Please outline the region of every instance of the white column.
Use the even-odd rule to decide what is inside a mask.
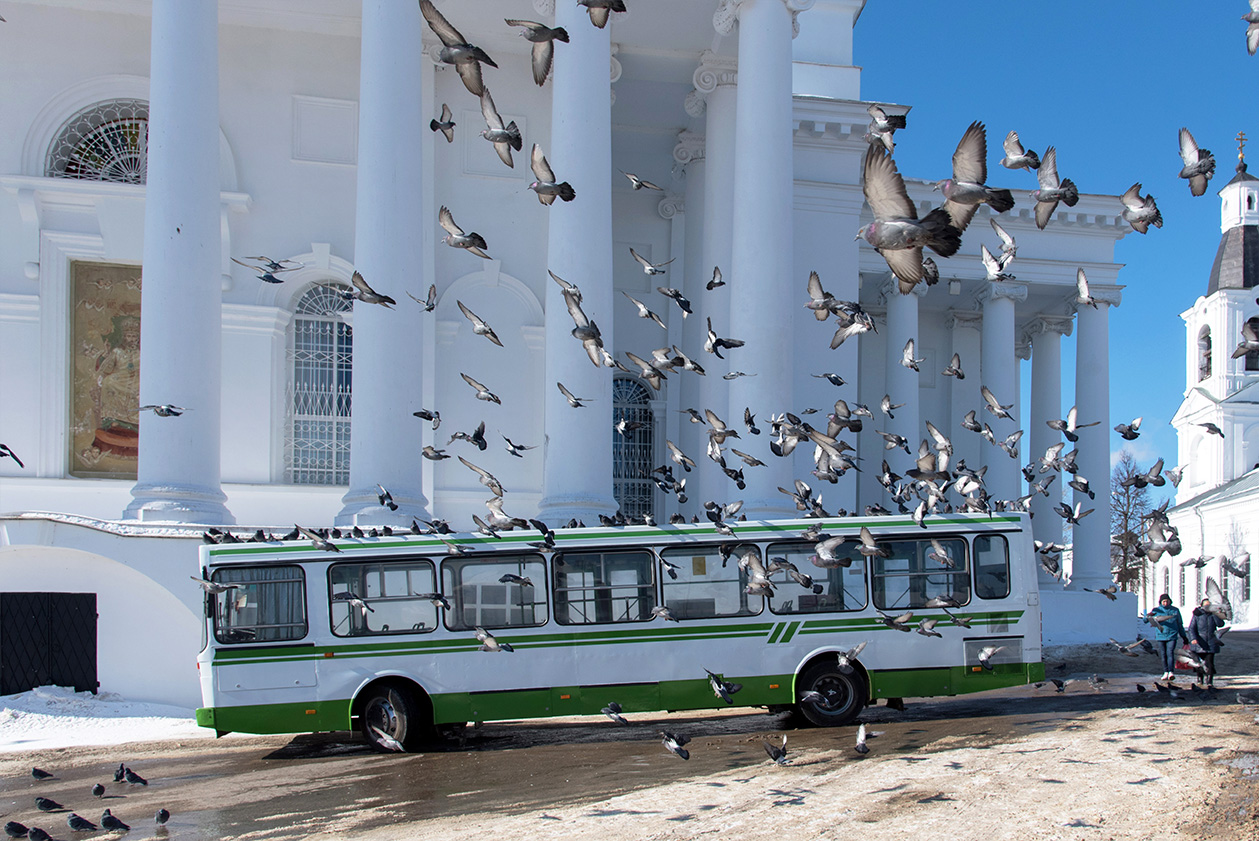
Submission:
[[[683,293],[692,303],[693,315],[684,319],[680,310],[670,303],[668,313],[670,340],[703,365],[708,361],[701,358],[704,335],[702,308],[710,294],[705,287],[711,276],[711,266],[704,266],[705,193],[707,188],[705,135],[682,131],[673,150],[673,157],[685,180],[685,228]],[[697,459],[707,443],[707,436],[701,437],[701,427],[679,413],[682,408],[703,408],[701,390],[709,377],[678,370],[669,392],[669,413],[664,426],[665,436]],[[707,500],[700,481],[714,478],[717,467],[708,462],[688,477],[688,495]],[[666,513],[694,509],[689,505],[679,507],[670,495],[666,501]],[[664,443],[660,441],[659,453],[664,454]],[[667,199],[661,202],[662,213],[667,206]],[[678,278],[674,275],[674,287]]]
[[[975,410],[977,419],[983,412],[980,391],[981,341],[982,314],[976,311],[951,310],[947,324],[951,332],[951,352],[959,355],[965,376],[963,380],[951,379],[950,384],[950,413],[947,429],[941,426],[941,431],[952,440],[954,449],[951,465],[956,466],[963,460],[969,469],[979,470],[987,462],[985,450],[989,445],[976,433],[963,429],[960,424],[968,411]]]
[[[1014,500],[1020,495],[1021,465],[1026,462],[1028,448],[1026,418],[1020,413],[1017,370],[1018,361],[1015,355],[1015,303],[1027,299],[1028,289],[1026,285],[1003,281],[989,283],[981,296],[983,304],[981,367],[979,373],[982,382],[1002,404],[1015,404],[1008,410],[1014,419],[998,418],[980,404],[976,419],[989,424],[998,443],[1020,428],[1025,430],[1024,438],[1019,443],[1019,459],[1010,458],[1002,449],[991,449],[986,460],[990,467],[985,478],[986,489],[994,500]]]
[[[900,294],[896,279],[889,274],[880,289],[880,294],[886,302],[886,393],[890,395],[892,403],[905,403],[903,407],[893,410],[894,418],[889,418],[872,405],[875,415],[872,429],[900,435],[907,439],[912,457],[899,450],[886,452],[888,461],[894,472],[901,473],[914,466],[919,444],[923,434],[919,410],[920,376],[937,376],[936,371],[917,372],[901,364],[902,353],[907,341],[912,338],[919,345],[919,301],[928,291],[925,283],[916,284],[911,294]],[[868,465],[869,469],[878,469],[876,465]]]
[[[1024,335],[1032,342],[1032,363],[1029,420],[1029,450],[1022,462],[1027,463],[1042,456],[1048,448],[1062,441],[1061,433],[1049,427],[1047,421],[1064,417],[1061,396],[1061,337],[1072,333],[1073,321],[1070,317],[1040,316],[1029,325]],[[1044,542],[1062,543],[1064,521],[1052,508],[1063,496],[1062,484],[1070,481],[1071,475],[1063,471],[1057,474],[1048,497],[1038,493],[1031,499],[1034,539]],[[1057,586],[1057,580],[1038,566],[1039,583],[1043,587]],[[1046,477],[1051,473],[1037,473],[1037,481]],[[1064,450],[1075,445],[1068,443]]]
[[[551,138],[547,161],[573,185],[578,198],[572,203],[557,202],[549,208],[548,267],[553,273],[581,287],[584,312],[599,325],[606,350],[616,353],[613,337],[613,280],[611,198],[611,30],[592,27],[585,9],[575,3],[557,2],[554,23],[567,29],[571,40],[555,51],[552,84]],[[594,367],[577,341],[570,334],[573,325],[558,285],[548,279],[546,286],[546,442],[543,457],[543,497],[538,509],[541,519],[559,525],[573,517],[594,523],[598,514],[613,515],[618,508],[612,493],[612,372]],[[593,399],[589,408],[573,411],[553,384],[559,380],[575,394]]]
[[[693,75],[694,90],[686,97],[685,107],[689,116],[705,118],[705,170],[702,236],[702,274],[696,278],[696,295],[689,296],[695,313],[686,320],[683,349],[706,367],[707,375],[698,379],[694,407],[701,412],[709,407],[747,439],[739,448],[747,452],[768,453],[764,435],[753,441],[742,425],[743,407],[730,404],[728,384],[720,377],[739,368],[703,352],[707,318],[712,318],[715,327],[730,324],[730,304],[734,285],[731,261],[735,191],[734,179],[737,96],[737,64],[735,59],[705,50]],[[688,495],[696,501],[734,499],[739,492],[709,460],[688,482]],[[702,455],[708,440],[700,425],[685,421],[691,446]],[[710,292],[704,288],[717,266],[728,284]],[[765,416],[759,409],[753,409],[764,432],[768,427],[760,423]],[[736,360],[744,348],[726,355]],[[744,476],[763,469],[747,468]],[[731,457],[727,464],[738,467]]]
[[[139,404],[174,404],[188,409],[182,416],[163,418],[143,412],[140,422],[138,479],[132,490],[133,499],[122,516],[129,520],[233,524],[220,484],[221,364],[220,190],[219,151],[218,17],[216,0],[153,0],[151,29],[150,110],[144,234]]]
[[[1077,491],[1073,500],[1095,510],[1074,527],[1072,536],[1073,558],[1070,588],[1104,588],[1113,583],[1110,561],[1110,474],[1109,349],[1108,320],[1110,307],[1120,304],[1120,290],[1090,288],[1090,294],[1098,303],[1098,307],[1082,306],[1077,307],[1077,332],[1076,403],[1078,416],[1086,422],[1099,421],[1098,426],[1080,430],[1078,463],[1079,475],[1088,479],[1096,494],[1093,500]]]
[[[400,302],[396,310],[356,302],[354,306],[353,388],[350,482],[337,523],[409,523],[413,517],[428,517],[423,489],[422,428],[409,416],[421,403],[424,321],[407,299],[408,292],[422,299],[423,145],[433,142],[427,123],[429,107],[424,98],[422,33],[423,21],[417,5],[386,0],[362,0],[362,23],[355,244],[355,267],[375,290]],[[387,488],[400,508],[393,512],[378,503],[376,484]]]
[[[792,279],[793,234],[792,41],[796,13],[810,7],[814,0],[724,0],[713,21],[729,32],[727,15],[732,9],[737,17],[741,71],[737,91],[729,324],[713,324],[718,333],[747,341],[747,347],[733,351],[734,365],[758,376],[735,379],[730,385],[728,411],[741,416],[746,406],[763,418],[792,409],[792,346],[765,326],[790,324],[800,285]],[[790,487],[794,479],[793,460],[771,457],[767,467],[751,471],[743,498],[748,518],[792,515],[796,511],[788,498],[777,491],[777,486]]]

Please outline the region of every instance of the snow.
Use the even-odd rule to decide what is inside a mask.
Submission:
[[[0,752],[31,751],[85,745],[106,745],[145,741],[213,738],[214,731],[196,726],[193,710],[176,706],[130,701],[115,693],[76,692],[66,687],[47,686],[14,695],[0,696]]]

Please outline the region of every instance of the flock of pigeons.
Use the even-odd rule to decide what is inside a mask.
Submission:
[[[34,799],[34,808],[45,815],[65,815],[67,826],[75,832],[91,832],[100,831],[124,833],[132,828],[113,814],[110,808],[105,808],[97,824],[82,817],[51,798],[36,795]],[[7,837],[15,839],[25,838],[31,841],[51,841],[52,837],[48,831],[36,826],[28,826],[16,820],[9,820],[2,828]],[[113,775],[114,784],[124,784],[133,789],[137,786],[148,787],[148,781],[121,762]],[[154,816],[158,836],[163,835],[167,830],[166,825],[171,816],[167,809],[159,807]],[[51,772],[36,767],[31,769],[31,776],[37,784],[58,778]],[[106,786],[97,782],[91,789],[91,794],[99,800],[106,799]]]

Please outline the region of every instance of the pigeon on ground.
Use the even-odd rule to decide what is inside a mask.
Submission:
[[[869,749],[867,745],[867,734],[865,724],[860,724],[857,730],[856,735],[855,751],[859,754],[864,755],[869,753]]]
[[[111,831],[128,831],[130,827],[111,813],[110,809],[105,809],[100,819],[100,824],[101,828]]]
[[[787,735],[783,734],[781,738],[781,746],[777,746],[763,739],[763,745],[769,758],[776,763],[780,765],[785,765],[789,764],[786,745],[787,741]]]
[[[34,802],[37,809],[44,812],[52,812],[66,809],[63,805],[52,799],[43,797],[35,797]]]
[[[33,767],[31,771],[31,775],[35,780],[40,781],[55,778],[55,775],[37,767]]]
[[[92,795],[98,798],[102,798],[106,790],[103,784],[97,783],[92,786],[91,791]]]
[[[481,68],[482,63],[497,68],[497,64],[481,49],[467,42],[467,39],[454,28],[434,5],[432,0],[419,0],[420,10],[432,30],[441,41],[443,45],[438,55],[439,60],[454,67],[459,74],[469,92],[476,96],[481,96],[484,90]]]
[[[10,821],[5,824],[3,828],[6,835],[11,838],[27,838],[28,834],[29,828],[17,821]]]
[[[67,818],[67,824],[73,831],[90,832],[98,831],[97,825],[86,819],[72,812]]]

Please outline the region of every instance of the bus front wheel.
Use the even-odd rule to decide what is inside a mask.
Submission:
[[[822,700],[800,701],[798,707],[805,719],[815,726],[839,726],[849,724],[856,719],[865,703],[864,681],[858,672],[844,674],[835,662],[821,662],[808,667],[797,680],[798,692],[802,694],[811,690],[818,693]]]
[[[417,707],[410,694],[393,686],[385,685],[372,690],[364,702],[360,719],[360,725],[363,736],[372,747],[381,751],[405,751],[415,749],[422,741],[423,728]]]

